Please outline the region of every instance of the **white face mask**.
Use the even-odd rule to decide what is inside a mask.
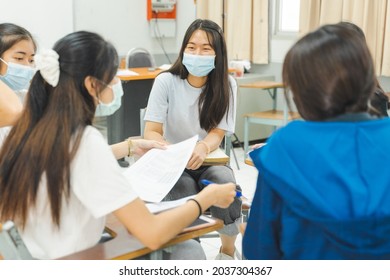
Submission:
[[[36,71],[35,69],[29,66],[27,66],[15,63],[9,62],[8,63],[4,61],[4,60],[0,58],[1,62],[2,61],[8,66],[5,75],[3,76],[0,75],[0,80],[1,80],[11,88],[12,90],[17,91],[28,89],[30,82]]]
[[[215,67],[215,55],[194,55],[186,53],[183,53],[183,58],[182,62],[183,64],[187,69],[190,74],[197,77],[203,77],[208,75]]]
[[[111,86],[107,85],[112,89],[113,93],[113,99],[110,103],[106,104],[99,100],[99,104],[98,104],[95,112],[95,116],[108,116],[113,114],[120,108],[121,104],[121,99],[123,95],[123,90],[121,81],[118,81],[117,83]]]

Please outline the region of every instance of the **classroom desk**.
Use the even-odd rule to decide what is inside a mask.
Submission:
[[[122,106],[112,115],[107,117],[107,136],[109,145],[122,141],[131,136],[136,136],[140,135],[140,109],[146,107],[151,89],[155,78],[162,70],[156,69],[153,71],[149,71],[150,67],[146,67],[142,68],[130,68],[130,70],[140,74],[136,76],[118,76],[121,80],[124,92],[122,99]]]
[[[252,160],[252,158],[251,160],[248,156],[247,159],[246,157],[244,161],[245,163],[246,164],[250,166],[254,166],[254,164]]]
[[[203,166],[208,166],[225,165],[229,164],[230,158],[221,148],[217,148],[217,149],[208,154],[206,158],[203,163]]]
[[[132,235],[128,233],[127,229],[117,220],[115,216],[111,214],[108,216],[106,229],[114,238],[103,243],[100,243],[91,248],[60,258],[63,260],[79,260],[83,259],[88,260],[101,260],[105,259],[122,260],[134,259],[154,251],[146,247]],[[187,240],[202,236],[210,232],[212,232],[223,227],[223,222],[220,220],[216,220],[216,223],[210,226],[203,228],[179,234],[174,238],[159,249],[162,249]]]
[[[272,81],[261,81],[252,83],[245,84],[241,84],[240,87],[245,88],[250,88],[259,89],[259,93],[264,92],[268,92],[268,93],[272,99],[273,103],[272,109],[267,111],[254,112],[245,114],[244,117],[244,157],[246,160],[249,146],[249,124],[252,123],[267,125],[278,126],[284,125],[289,121],[293,119],[299,118],[299,114],[295,112],[289,112],[288,107],[286,102],[284,102],[283,111],[277,110],[277,90],[284,88],[283,83]]]

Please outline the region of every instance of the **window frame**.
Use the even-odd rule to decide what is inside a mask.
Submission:
[[[283,39],[284,38],[286,39],[297,38],[299,34],[299,30],[297,31],[284,31],[280,30],[281,5],[282,5],[281,1],[290,1],[288,0],[275,0],[271,2],[273,3],[273,5],[272,10],[273,8],[273,20],[272,24],[273,28],[272,36],[275,38],[279,38]]]

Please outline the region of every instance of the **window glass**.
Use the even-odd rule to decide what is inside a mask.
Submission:
[[[295,33],[299,32],[299,24],[300,4],[300,0],[277,0],[277,33]]]

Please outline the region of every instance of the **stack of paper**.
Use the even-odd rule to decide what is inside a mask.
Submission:
[[[191,156],[199,136],[195,134],[195,136],[179,143],[170,145],[168,145],[166,150],[158,149],[153,149],[148,152],[128,168],[125,170],[124,174],[141,199],[147,202],[160,202],[170,191],[182,174]]]

